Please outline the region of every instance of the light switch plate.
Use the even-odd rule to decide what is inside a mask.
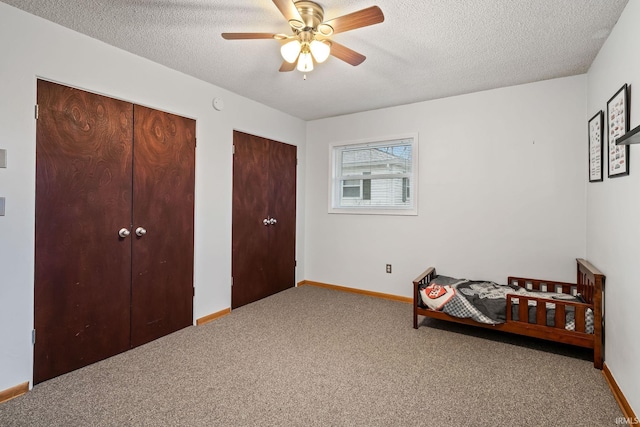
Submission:
[[[0,197],[0,216],[5,216],[5,197]]]
[[[6,149],[0,149],[0,168],[6,168],[7,166],[7,158]]]

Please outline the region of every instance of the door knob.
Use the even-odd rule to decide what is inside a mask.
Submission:
[[[273,225],[277,223],[277,220],[274,218],[270,218],[269,220],[269,224],[272,225]]]
[[[140,237],[144,236],[147,232],[147,230],[146,229],[142,227],[137,227],[135,231],[136,235]]]
[[[263,218],[263,223],[266,227],[267,226],[270,224],[270,220],[265,218],[264,220]]]
[[[121,228],[118,233],[118,234],[121,238],[125,238],[129,236],[130,235],[130,231],[126,228]]]

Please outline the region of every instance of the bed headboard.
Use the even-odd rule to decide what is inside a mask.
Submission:
[[[593,304],[594,320],[594,366],[599,369],[603,368],[604,352],[604,290],[605,276],[589,262],[583,259],[576,259],[577,263],[577,282],[578,290],[589,303]]]
[[[577,290],[589,304],[601,304],[602,294],[605,277],[599,270],[586,260],[578,258],[577,260]]]

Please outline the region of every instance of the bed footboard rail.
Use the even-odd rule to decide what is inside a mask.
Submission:
[[[509,276],[507,282],[509,284],[519,286],[528,290],[543,292],[552,292],[561,293],[574,296],[580,292],[578,284],[574,283],[563,282],[547,280],[536,279],[517,277]]]
[[[413,281],[413,297],[413,328],[418,330],[418,312],[417,312],[420,302],[419,289],[422,284],[427,284],[436,276],[436,272],[435,267],[430,267],[426,270]]]
[[[579,302],[512,294],[508,294],[506,302],[506,322],[516,322],[529,324],[556,329],[562,331],[570,330],[584,334],[588,334],[586,321],[588,310],[593,307],[589,304]],[[572,307],[574,312],[574,325],[572,329],[567,329],[566,315],[569,312],[568,307]],[[554,308],[555,312],[553,319],[553,324],[548,324],[547,313],[548,308]],[[535,309],[535,319],[530,316],[530,309]],[[517,319],[512,318],[515,311],[518,314]],[[517,305],[517,311],[513,308]]]

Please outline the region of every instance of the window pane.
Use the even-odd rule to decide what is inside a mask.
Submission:
[[[343,188],[343,197],[346,198],[359,198],[360,196],[360,187],[346,186],[344,187]]]
[[[373,175],[388,174],[410,174],[412,171],[412,146],[410,142],[408,143],[371,147],[362,147],[343,149],[340,164],[341,172],[342,176],[347,176],[369,174]]]
[[[348,182],[354,181],[350,180],[343,181],[343,196],[340,202],[340,207],[366,206],[379,207],[408,207],[412,206],[411,198],[407,189],[405,178],[386,178],[381,179],[371,179],[363,180],[363,196],[360,200],[360,187],[344,186]]]

